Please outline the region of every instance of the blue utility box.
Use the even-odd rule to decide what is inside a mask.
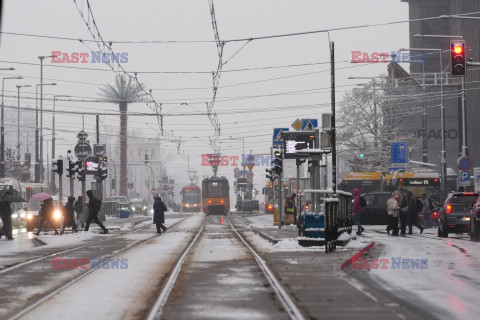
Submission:
[[[129,210],[121,209],[119,210],[120,218],[129,218],[130,211]]]
[[[325,214],[316,212],[304,212],[302,214],[301,229],[300,236],[311,238],[325,238]]]

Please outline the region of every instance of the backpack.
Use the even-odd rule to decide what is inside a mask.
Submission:
[[[363,208],[367,206],[368,205],[366,199],[362,196],[360,196],[360,206]]]
[[[421,200],[417,199],[416,200],[417,212],[422,212],[423,210],[423,204]]]
[[[161,203],[162,207],[162,209],[165,213],[168,209],[164,202]]]

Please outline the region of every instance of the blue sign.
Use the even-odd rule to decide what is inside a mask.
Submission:
[[[457,162],[458,168],[461,170],[469,170],[471,167],[471,160],[470,158],[466,156],[463,156],[459,158]]]
[[[470,171],[463,170],[459,172],[459,181],[466,182],[466,181],[470,182]]]
[[[318,126],[318,120],[316,119],[303,119],[301,120],[302,124],[301,131],[314,131]]]
[[[392,167],[403,166],[404,166],[409,163],[408,144],[407,142],[392,142],[391,145],[391,163]]]
[[[288,129],[290,128],[274,128],[273,137],[273,147],[283,147],[284,141],[282,137],[282,133],[290,130]]]

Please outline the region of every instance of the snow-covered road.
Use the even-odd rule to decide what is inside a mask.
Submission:
[[[440,319],[479,319],[480,305],[477,300],[480,295],[480,244],[470,241],[467,235],[453,235],[449,238],[438,238],[434,229],[425,230],[424,235],[419,235],[417,229],[413,236],[401,237],[392,237],[387,235],[383,227],[369,227],[361,239],[366,243],[374,241],[379,254],[378,258],[380,259],[378,268],[372,268],[369,273],[371,279],[388,291],[421,308]],[[367,268],[367,261],[363,260],[352,265],[352,269]],[[367,258],[368,263],[371,264],[372,260]]]

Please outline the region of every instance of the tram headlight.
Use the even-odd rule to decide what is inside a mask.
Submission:
[[[59,220],[62,216],[60,210],[56,209],[54,212],[54,215],[53,216],[55,220]]]
[[[23,211],[20,215],[20,216],[23,220],[26,216],[26,215]]]
[[[18,214],[16,213],[15,213],[11,215],[12,219],[17,219],[18,218]]]
[[[187,204],[184,206],[189,207],[190,207],[190,204]]]

